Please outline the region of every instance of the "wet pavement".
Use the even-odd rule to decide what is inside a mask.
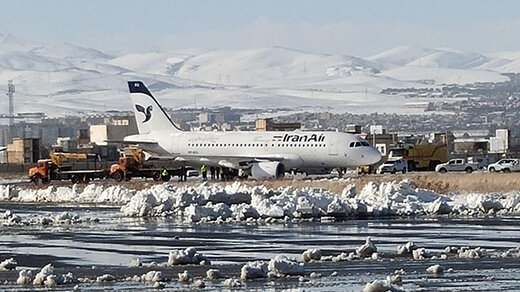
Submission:
[[[307,273],[316,272],[327,276],[302,283],[296,278],[281,280],[265,280],[248,282],[244,290],[269,291],[303,290],[308,291],[360,291],[365,284],[376,279],[383,280],[394,271],[401,268],[405,270],[402,289],[408,291],[520,291],[520,258],[500,258],[460,259],[452,255],[446,260],[432,260],[414,261],[409,258],[396,255],[396,246],[410,241],[432,252],[441,252],[447,246],[460,246],[480,247],[496,253],[520,246],[520,217],[490,218],[391,218],[343,221],[339,222],[309,222],[265,224],[188,224],[180,222],[173,218],[157,218],[145,219],[120,217],[118,208],[107,206],[81,205],[60,205],[1,203],[0,212],[8,209],[23,217],[51,214],[56,215],[64,211],[76,213],[82,218],[98,218],[99,222],[87,222],[69,225],[0,226],[0,260],[13,256],[18,262],[19,269],[23,267],[40,268],[51,261],[60,272],[72,271],[79,277],[110,273],[121,279],[137,274],[142,275],[151,268],[128,268],[130,261],[138,256],[142,262],[167,263],[169,250],[193,247],[210,258],[213,264],[230,276],[238,277],[241,264],[253,260],[268,260],[279,254],[300,258],[303,251],[309,248],[320,248],[324,255],[337,255],[342,252],[351,252],[370,236],[378,248],[380,261],[362,260],[341,263],[325,262],[306,265]],[[80,284],[88,290],[136,290],[151,289],[150,285],[121,281],[108,287],[97,284]],[[203,275],[209,267],[191,266],[192,267],[159,268],[168,278],[176,278],[177,273],[187,269],[194,275]],[[440,263],[446,269],[453,268],[455,272],[437,276],[427,275],[425,271],[429,265]],[[205,291],[221,291],[223,287],[221,282],[206,282]],[[0,281],[15,281],[17,272],[0,272]],[[172,281],[166,287],[189,291],[191,287]],[[0,286],[2,290],[16,290],[17,285],[8,284]],[[328,277],[334,270],[339,274],[335,277]]]

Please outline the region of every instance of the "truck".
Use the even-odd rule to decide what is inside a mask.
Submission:
[[[406,160],[408,165],[407,170],[410,171],[434,171],[437,165],[447,162],[449,159],[449,152],[446,144],[433,144],[429,143],[427,144],[407,145],[399,144],[389,151],[389,160],[402,159]]]
[[[435,171],[438,172],[442,173],[451,172],[461,172],[465,171],[467,173],[471,173],[476,170],[478,169],[478,163],[476,162],[469,162],[464,159],[458,158],[456,159],[452,159],[446,163],[440,164],[436,166]]]
[[[181,172],[191,168],[175,167],[177,168],[165,167],[158,167],[157,165],[150,163],[146,163],[144,154],[141,148],[127,148],[123,150],[123,154],[117,163],[111,165],[109,175],[113,179],[118,182],[124,181],[129,181],[134,177],[153,178],[154,181],[169,181],[173,175],[181,175]]]
[[[36,185],[47,184],[54,180],[69,180],[75,183],[87,183],[93,179],[100,179],[104,178],[108,175],[108,171],[99,160],[97,154],[57,152],[54,152],[49,155],[50,159],[45,159],[39,160],[37,166],[30,168],[28,172],[28,175],[31,181]]]
[[[510,158],[503,158],[505,159],[501,159],[495,163],[491,164],[489,164],[487,168],[489,172],[499,172],[501,171],[505,173],[508,173],[513,171],[516,172],[520,171],[520,159]]]

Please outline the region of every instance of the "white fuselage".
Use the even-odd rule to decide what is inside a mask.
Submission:
[[[157,153],[174,157],[182,157],[191,163],[230,167],[237,168],[247,167],[247,165],[238,165],[235,161],[248,157],[252,159],[260,160],[264,159],[269,160],[276,159],[285,165],[286,169],[340,168],[375,164],[381,159],[379,151],[357,136],[352,134],[337,132],[222,132],[183,132],[153,131],[147,134],[137,135],[126,137],[130,140],[143,139],[152,139],[158,142],[158,149],[153,150]]]

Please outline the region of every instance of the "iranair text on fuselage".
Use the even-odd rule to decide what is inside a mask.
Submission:
[[[273,136],[273,140],[277,140],[281,138],[281,142],[321,142],[325,141],[325,135],[323,134],[316,134],[312,133],[314,134],[286,134],[282,136],[281,135],[277,135]]]

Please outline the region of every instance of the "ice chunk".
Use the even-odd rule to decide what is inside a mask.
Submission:
[[[140,279],[142,282],[153,283],[161,281],[165,280],[164,279],[161,271],[156,271],[152,270],[144,274],[140,277]]]
[[[0,270],[12,270],[16,269],[17,263],[14,259],[15,258],[9,258],[0,263]]]
[[[186,284],[190,283],[192,279],[191,280],[191,276],[189,272],[190,271],[184,270],[183,273],[178,273],[178,282]]]
[[[392,287],[390,283],[389,283],[385,280],[375,280],[371,283],[367,283],[363,290],[363,292],[380,292],[391,291],[392,289]]]
[[[17,284],[22,285],[27,285],[31,284],[33,280],[32,277],[32,271],[30,270],[24,270],[26,269],[19,271],[19,275],[16,281]]]
[[[412,251],[412,255],[414,260],[423,260],[430,257],[430,256],[427,252],[425,248],[419,248]]]
[[[103,274],[105,275],[98,276],[96,279],[96,281],[97,283],[112,282],[116,281],[116,277],[110,274]]]
[[[242,282],[240,280],[233,278],[228,278],[223,282],[223,286],[229,288],[237,288],[242,286]]]
[[[416,250],[418,247],[412,242],[407,242],[406,244],[400,245],[397,248],[397,254],[401,255],[408,254],[412,255],[413,250]]]
[[[268,263],[263,261],[257,261],[253,262],[249,262],[243,266],[242,265],[241,272],[241,279],[246,280],[248,279],[267,278],[268,274]]]
[[[322,253],[320,249],[308,249],[302,253],[302,258],[303,262],[308,263],[314,261],[318,261],[321,259]]]
[[[284,256],[280,255],[269,261],[268,268],[269,272],[273,273],[275,276],[282,277],[289,275],[294,276],[298,275],[299,276],[305,274],[305,269],[303,265],[291,260]]]
[[[442,274],[444,270],[444,269],[438,264],[430,266],[426,270],[427,272],[433,274]]]
[[[205,283],[200,279],[198,279],[194,281],[193,286],[197,288],[201,289],[206,287]]]
[[[48,276],[52,275],[54,270],[53,264],[49,263],[40,270],[41,271],[37,273],[33,281],[33,285],[44,285],[44,283]]]
[[[176,250],[170,251],[168,262],[168,265],[172,266],[175,265],[196,264],[209,265],[211,264],[209,259],[203,255],[198,253],[196,249],[192,247],[181,250]]]
[[[129,266],[132,267],[141,267],[142,265],[142,264],[139,258],[138,258],[131,260],[131,261]]]
[[[377,252],[377,248],[372,242],[370,237],[367,237],[365,244],[357,248],[356,249],[356,253],[362,258],[370,257],[374,252]]]
[[[223,277],[220,271],[221,270],[215,269],[209,269],[206,273],[206,278],[210,280],[215,280]]]

